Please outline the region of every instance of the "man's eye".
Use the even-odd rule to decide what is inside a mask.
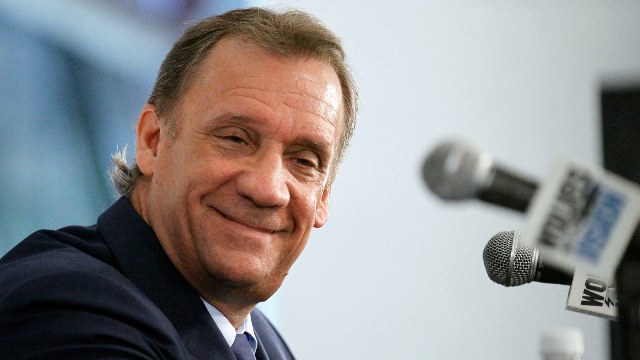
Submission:
[[[243,129],[233,126],[229,126],[218,129],[212,133],[215,137],[223,141],[228,144],[239,145],[245,145],[250,143],[250,137],[248,133]]]
[[[297,158],[296,160],[298,164],[302,165],[306,167],[317,168],[319,167],[318,161],[305,158]]]
[[[227,136],[222,137],[226,140],[239,144],[245,144],[247,143],[242,137],[234,135],[230,135],[228,136]]]
[[[320,170],[322,166],[322,162],[318,154],[312,151],[308,150],[302,150],[295,153],[292,157],[296,164],[306,169]]]

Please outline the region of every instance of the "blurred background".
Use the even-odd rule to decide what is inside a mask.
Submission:
[[[600,94],[603,84],[636,84],[640,77],[640,2],[595,0],[540,1],[404,0],[389,2],[321,0],[277,1],[100,0],[0,0],[0,255],[38,228],[57,228],[71,224],[91,225],[116,196],[106,176],[111,154],[124,145],[134,150],[133,129],[162,59],[174,40],[191,21],[237,7],[263,5],[278,8],[296,7],[314,14],[342,38],[362,97],[356,135],[333,188],[330,222],[315,233],[281,290],[264,306],[299,359],[539,359],[539,339],[546,329],[570,326],[581,329],[585,337],[585,360],[609,359],[609,322],[565,310],[568,286],[533,284],[507,289],[488,280],[481,257],[485,243],[497,232],[522,228],[523,215],[476,202],[450,204],[440,201],[424,187],[420,174],[421,162],[432,147],[446,138],[462,138],[490,152],[503,164],[543,179],[560,153],[595,164],[602,163]]]

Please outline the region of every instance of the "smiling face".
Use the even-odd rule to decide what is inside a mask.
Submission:
[[[154,230],[167,254],[186,279],[207,299],[253,303],[266,300],[278,289],[291,266],[305,247],[311,228],[323,226],[328,217],[329,175],[343,121],[342,95],[339,80],[329,64],[311,58],[285,58],[273,55],[233,38],[227,38],[220,41],[202,62],[174,112],[178,126],[175,138],[171,138],[167,129],[158,119],[153,105],[146,105],[139,120],[136,162],[145,175],[141,191],[134,190],[134,204]]]

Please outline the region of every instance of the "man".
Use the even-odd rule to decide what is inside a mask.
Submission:
[[[339,40],[316,20],[301,12],[278,13],[257,8],[234,11],[196,23],[178,40],[163,63],[148,103],[142,108],[137,127],[136,165],[129,167],[122,152],[114,157],[116,165],[112,178],[123,197],[101,215],[94,226],[35,232],[0,260],[0,357],[5,358],[59,358],[232,359],[236,358],[289,359],[293,357],[283,339],[254,305],[269,298],[278,288],[306,244],[311,228],[324,226],[328,216],[328,200],[336,169],[352,134],[356,110],[356,95]]]

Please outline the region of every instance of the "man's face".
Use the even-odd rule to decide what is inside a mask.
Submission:
[[[138,148],[137,160],[144,174],[152,176],[146,206],[146,218],[156,233],[168,255],[187,280],[202,293],[219,291],[220,287],[242,290],[254,297],[253,301],[263,301],[275,292],[306,244],[311,228],[323,226],[328,217],[329,174],[343,122],[342,94],[339,79],[330,65],[313,59],[286,59],[272,55],[235,39],[222,39],[203,61],[178,104],[174,115],[178,123],[177,136],[171,140],[163,124],[154,132],[153,123],[159,124],[152,105],[147,105],[141,116],[138,141],[149,144],[146,150]],[[145,132],[146,120],[149,131]]]

